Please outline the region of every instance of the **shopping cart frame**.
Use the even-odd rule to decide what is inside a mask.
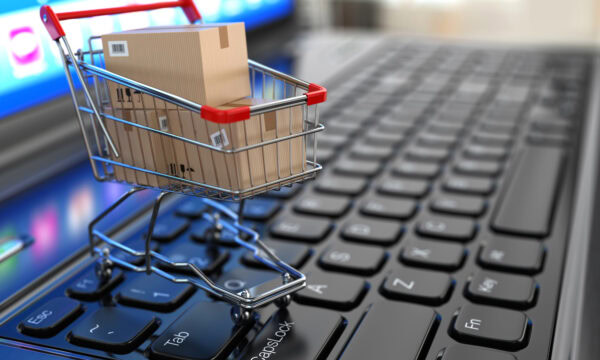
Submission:
[[[235,305],[231,312],[236,321],[250,320],[254,309],[274,302],[282,307],[290,303],[290,295],[306,286],[306,276],[280,259],[259,239],[258,233],[242,224],[243,203],[245,199],[269,190],[314,177],[322,168],[316,161],[317,147],[316,133],[324,129],[323,125],[319,124],[316,104],[325,101],[327,92],[324,87],[298,79],[250,60],[249,65],[253,80],[256,71],[263,74],[263,96],[266,76],[284,80],[284,94],[286,83],[294,86],[294,96],[258,105],[246,106],[225,110],[198,104],[166,92],[110,72],[93,64],[94,55],[102,52],[92,48],[93,37],[89,39],[90,51],[79,50],[74,54],[59,21],[72,19],[175,7],[181,7],[190,22],[201,21],[201,17],[192,0],[180,0],[167,2],[83,11],[56,13],[47,4],[41,7],[40,16],[50,35],[58,46],[94,176],[99,181],[115,180],[107,170],[111,166],[119,166],[189,184],[191,189],[200,188],[201,192],[186,191],[181,188],[158,188],[161,192],[155,201],[143,251],[132,249],[114,240],[95,228],[96,224],[134,194],[149,187],[136,185],[89,224],[90,252],[100,258],[99,276],[104,277],[110,276],[112,267],[116,264],[136,272],[154,273],[176,283],[189,283]],[[235,154],[303,136],[313,135],[313,161],[308,161],[304,149],[302,172],[278,179],[245,189],[231,190],[122,163],[109,158],[111,152],[116,159],[120,154],[102,119],[108,119],[207,149],[222,154]],[[236,234],[235,241],[253,253],[255,258],[270,268],[279,271],[282,276],[283,285],[253,296],[250,288],[235,294],[218,286],[195,265],[187,263],[177,263],[150,249],[150,243],[161,203],[171,192],[202,197],[204,202],[214,211],[203,215],[204,219],[212,223],[215,231],[227,230]],[[85,80],[92,79],[97,87],[99,77],[114,82],[199,114],[203,119],[219,124],[228,124],[246,120],[253,116],[302,105],[303,131],[266,141],[233,149],[224,149],[125,120],[99,111]],[[136,266],[112,255],[107,245],[134,256],[144,256],[145,262],[144,266]],[[175,276],[153,265],[152,260],[180,269],[185,268],[192,271],[197,278]],[[83,91],[87,106],[79,105],[70,68],[74,69]],[[212,199],[241,201],[238,214]],[[86,112],[91,117],[93,138],[89,138],[83,116]],[[314,105],[314,122],[308,122],[308,107]],[[99,133],[103,136],[107,146],[102,148]],[[92,146],[93,139],[97,145],[98,156]],[[97,162],[101,163],[104,171],[100,173]],[[84,61],[86,55],[90,57],[91,64]],[[96,246],[96,242],[105,243],[104,247]],[[96,87],[96,101],[100,93]],[[298,90],[306,92],[297,96]]]

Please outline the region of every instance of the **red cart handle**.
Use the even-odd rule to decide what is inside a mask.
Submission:
[[[176,0],[178,1],[161,2],[149,4],[131,5],[127,6],[90,10],[77,11],[60,13],[56,14],[50,6],[46,5],[42,6],[40,10],[40,14],[42,21],[53,40],[55,40],[66,35],[60,23],[60,20],[66,20],[106,15],[111,15],[159,9],[164,8],[181,7],[189,21],[193,23],[201,19],[201,15],[194,3],[193,0]]]

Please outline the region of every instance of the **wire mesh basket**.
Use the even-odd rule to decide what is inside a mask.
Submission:
[[[189,283],[235,305],[234,317],[238,320],[248,319],[252,309],[274,302],[283,305],[289,303],[290,294],[304,287],[306,282],[304,275],[278,258],[259,238],[259,234],[241,223],[244,199],[314,177],[322,168],[316,161],[317,133],[325,128],[319,121],[317,104],[326,100],[326,88],[303,81],[250,60],[248,64],[251,96],[228,108],[217,108],[200,104],[108,71],[104,68],[103,51],[96,46],[100,37],[89,37],[89,49],[73,52],[59,21],[64,20],[173,7],[181,7],[191,23],[202,20],[192,0],[167,2],[55,14],[50,6],[42,6],[40,13],[43,22],[59,49],[94,176],[98,181],[116,181],[131,184],[133,188],[91,222],[89,227],[90,251],[100,258],[100,277],[110,276],[112,266],[116,265],[138,272],[154,273],[177,283]],[[218,286],[194,264],[175,262],[150,248],[150,242],[162,200],[171,192],[200,197],[213,210],[204,214],[204,218],[211,223],[216,234],[224,230],[234,233],[236,242],[253,253],[256,259],[282,274],[282,284],[259,292],[252,289],[233,292]],[[144,189],[160,190],[151,215],[145,249],[133,249],[118,242],[96,229],[96,224],[132,195]],[[144,265],[137,266],[111,254],[111,249],[146,258]],[[191,271],[193,276],[174,275],[157,267],[157,263],[167,264],[170,268]],[[241,201],[238,214],[216,200]],[[73,77],[77,78],[83,90],[83,102],[78,95]]]

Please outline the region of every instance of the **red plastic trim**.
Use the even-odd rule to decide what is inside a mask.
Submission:
[[[66,35],[60,23],[59,19],[50,6],[44,4],[40,9],[40,17],[50,36],[54,40],[56,40]]]
[[[205,105],[201,106],[201,117],[209,121],[216,123],[225,124],[237,122],[249,119],[250,117],[250,107],[246,106],[237,107],[232,109],[224,110],[219,109]]]
[[[327,91],[325,87],[312,83],[310,83],[309,86],[308,90],[310,90],[306,93],[307,99],[307,105],[312,105],[320,103],[325,102],[327,98]]]
[[[181,7],[191,24],[202,18],[193,0],[179,0],[173,1],[153,3],[149,4],[131,5],[120,7],[107,8],[68,12],[55,14],[51,7],[47,5],[42,6],[40,10],[40,14],[42,21],[45,25],[51,37],[55,40],[62,36],[65,36],[65,32],[60,24],[59,20],[66,20],[84,18],[105,15],[112,15],[126,13],[159,9],[164,8]]]

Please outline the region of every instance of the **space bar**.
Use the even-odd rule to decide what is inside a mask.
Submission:
[[[497,232],[536,237],[544,237],[549,235],[556,197],[561,175],[561,171],[563,160],[563,153],[561,149],[548,147],[528,147],[521,154],[511,179],[504,186],[501,200],[496,205],[492,220],[491,227]]]

